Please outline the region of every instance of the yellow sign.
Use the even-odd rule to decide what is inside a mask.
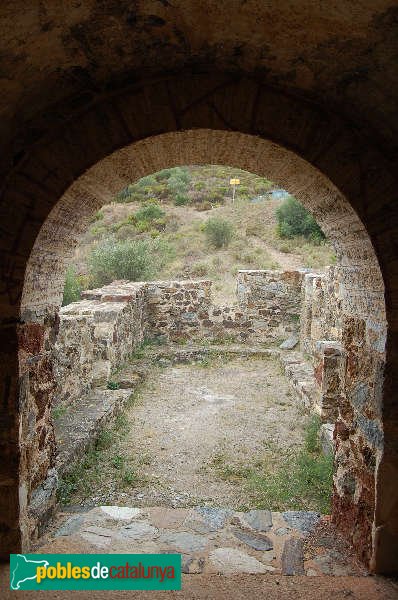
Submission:
[[[230,178],[230,185],[239,185],[240,183],[240,179],[236,178],[232,178],[231,180]]]

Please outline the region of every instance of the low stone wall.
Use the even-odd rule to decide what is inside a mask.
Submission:
[[[149,335],[162,338],[167,341],[193,340],[203,338],[221,338],[227,335],[243,340],[254,334],[251,321],[242,310],[233,306],[214,306],[211,301],[211,292],[212,282],[208,280],[191,281],[185,281],[173,282],[151,282],[146,286],[147,328]]]
[[[288,336],[297,329],[301,298],[300,290],[304,272],[264,271],[239,271],[237,285],[237,304],[233,306],[216,306],[212,304],[211,295],[212,282],[207,280],[189,281],[130,282],[118,281],[101,288],[84,292],[81,300],[60,309],[60,325],[54,352],[54,373],[57,384],[56,403],[68,404],[88,392],[92,387],[104,384],[111,378],[113,370],[122,364],[145,337],[162,339],[167,342],[176,342],[184,340],[210,339],[215,340],[227,337],[237,341],[271,342]]]
[[[54,374],[57,384],[56,403],[69,403],[89,392],[92,387],[106,383],[110,378],[112,370],[118,367],[133,351],[136,346],[143,340],[145,333],[145,283],[117,282],[101,289],[84,292],[82,300],[61,308],[59,330],[54,350]]]
[[[233,306],[213,306],[211,295],[212,282],[207,280],[189,281],[126,282],[118,281],[98,289],[84,292],[80,301],[61,308],[59,328],[54,355],[54,368],[57,385],[55,399],[62,405],[80,402],[94,387],[103,386],[112,379],[113,373],[129,356],[145,338],[158,338],[165,342],[220,340],[227,338],[230,342],[263,343],[275,342],[300,332],[301,349],[308,358],[299,353],[289,354],[282,359],[285,372],[306,407],[319,413],[324,423],[334,423],[338,417],[338,407],[344,403],[346,358],[341,341],[341,289],[339,279],[334,268],[330,268],[324,273],[320,274],[297,271],[248,270],[239,272],[237,280],[237,303]]]

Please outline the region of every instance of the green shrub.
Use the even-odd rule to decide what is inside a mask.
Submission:
[[[136,221],[153,221],[164,217],[165,213],[159,205],[154,203],[151,203],[141,208],[136,212],[134,216]]]
[[[72,265],[67,269],[66,273],[62,305],[65,306],[73,302],[79,301],[81,297],[82,286],[79,278],[76,274],[75,269]]]
[[[175,207],[176,206],[183,206],[188,204],[189,202],[189,197],[183,194],[177,194],[174,200]]]
[[[210,217],[206,223],[204,229],[208,242],[215,247],[219,248],[228,246],[233,236],[233,228],[232,224],[228,221],[219,217]]]
[[[229,194],[229,190],[228,186],[222,185],[223,186],[218,186],[216,190],[215,191],[223,197]]]
[[[155,176],[151,175],[142,178],[137,181],[136,185],[140,188],[146,188],[151,187],[151,186],[156,184],[156,180]]]
[[[162,181],[166,179],[169,179],[173,174],[175,169],[173,168],[166,168],[156,173],[156,179]]]
[[[130,202],[134,200],[134,195],[133,191],[135,186],[129,185],[118,193],[115,198],[115,201],[120,203],[127,202],[125,203]]]
[[[99,244],[92,250],[88,260],[92,285],[99,286],[109,283],[117,279],[126,279],[132,281],[148,280],[154,277],[157,273],[173,256],[173,250],[169,244],[159,238],[142,240],[130,239],[119,241],[111,239]]]
[[[107,389],[111,390],[115,390],[119,389],[119,384],[116,382],[112,380],[109,380],[107,383]]]
[[[313,217],[295,198],[290,196],[280,205],[276,211],[276,215],[278,223],[277,230],[281,238],[291,238],[301,235],[310,240],[318,243],[323,240],[325,236]]]
[[[188,169],[178,167],[173,170],[172,175],[168,179],[168,186],[169,192],[173,195],[178,194],[182,194],[186,193],[190,184],[191,179],[190,174]]]

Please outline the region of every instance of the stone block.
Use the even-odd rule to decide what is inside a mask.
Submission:
[[[333,454],[334,450],[333,435],[334,427],[334,423],[323,423],[321,426],[319,435],[320,437],[320,442],[323,454],[328,455]]]

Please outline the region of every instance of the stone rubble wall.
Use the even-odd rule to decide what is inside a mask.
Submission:
[[[328,426],[323,429],[329,435],[333,424],[333,442],[335,461],[333,507],[334,521],[342,531],[350,532],[353,522],[363,538],[369,539],[372,534],[375,500],[375,474],[382,456],[384,439],[381,404],[384,376],[386,340],[387,336],[384,291],[378,272],[369,265],[368,280],[359,284],[358,268],[341,264],[326,270],[323,274],[308,273],[304,278],[302,296],[302,314],[300,330],[301,349],[309,355],[313,364],[316,383],[314,405]],[[368,560],[365,545],[362,558]]]
[[[344,395],[345,370],[346,358],[342,343],[342,301],[344,293],[341,278],[341,272],[339,268],[331,266],[322,273],[306,273],[303,278],[301,297],[300,342],[302,352],[309,356],[313,366],[315,381],[315,386],[313,396],[313,407],[320,415],[324,423],[334,423],[338,416],[338,409]]]
[[[281,339],[297,331],[300,318],[302,300],[301,292],[305,271],[248,270],[238,272],[237,293],[239,307],[242,312],[251,323],[251,338],[260,341],[266,341],[270,339]]]
[[[145,284],[128,282],[115,282],[110,285],[100,289],[83,292],[81,301],[69,304],[61,309],[59,330],[54,350],[54,373],[57,384],[56,403],[68,404],[90,391],[92,387],[106,383],[110,379],[112,371],[125,361],[145,336]]]
[[[316,345],[318,341],[325,340],[342,341],[342,298],[343,294],[340,269],[333,267],[329,267],[322,273],[306,273],[303,278],[301,297],[300,339],[302,350],[313,356],[316,351]]]
[[[70,304],[60,310],[60,325],[54,352],[54,373],[57,382],[56,403],[67,404],[89,392],[91,388],[105,383],[111,379],[113,371],[124,362],[144,338],[160,338],[167,342],[207,339],[216,340],[226,338],[238,341],[272,342],[280,340],[297,330],[301,298],[301,288],[304,272],[290,271],[253,271],[239,271],[237,285],[237,304],[233,306],[216,306],[212,304],[211,293],[212,282],[207,280],[189,281],[130,282],[117,281],[101,288],[84,292],[81,301]]]
[[[42,334],[38,344],[38,332],[25,330],[30,386],[25,386],[27,404],[33,393],[46,405],[49,395],[64,404],[84,402],[90,388],[106,383],[144,338],[162,338],[166,343],[187,340],[203,345],[205,339],[215,341],[222,338],[261,348],[270,343],[275,346],[282,338],[291,337],[294,345],[299,335],[301,352],[279,351],[282,366],[298,397],[309,410],[318,412],[324,422],[322,444],[331,450],[331,430],[337,467],[334,476],[334,513],[343,529],[361,515],[360,531],[371,532],[374,503],[374,476],[383,446],[383,431],[381,425],[381,395],[385,357],[384,351],[386,334],[383,291],[375,277],[369,279],[369,288],[357,291],[355,268],[338,265],[323,272],[243,271],[238,273],[236,306],[214,306],[211,302],[211,281],[174,281],[141,283],[117,282],[99,289],[85,292],[82,300],[61,309],[54,357],[46,356],[51,345]],[[48,479],[31,494],[30,504],[33,522],[45,522],[44,509],[51,504],[57,482],[50,468]],[[26,462],[32,466],[32,477],[38,482],[46,464],[54,465],[54,456],[42,453],[42,463],[26,454]],[[38,448],[55,448],[54,444],[45,444],[47,430],[43,425]],[[56,387],[49,368],[47,378],[42,374],[53,359]],[[32,391],[37,379],[41,384]],[[45,412],[43,423],[49,418]],[[38,516],[38,505],[43,514]],[[28,421],[24,425],[29,430]]]
[[[338,416],[338,408],[345,399],[346,357],[342,342],[342,288],[338,270],[332,267],[320,274],[298,271],[247,270],[238,272],[237,285],[237,303],[232,306],[213,306],[211,295],[212,282],[208,280],[140,282],[117,281],[101,288],[84,292],[80,301],[62,308],[54,355],[54,370],[57,387],[55,395],[57,405],[71,404],[95,388],[112,380],[112,375],[128,358],[145,338],[156,338],[166,342],[221,340],[259,344],[277,343],[287,337],[300,336],[301,349],[308,358],[292,356],[284,366],[287,375],[304,403],[320,414],[323,422],[334,422]]]
[[[200,281],[152,282],[148,284],[146,289],[147,315],[147,329],[150,336],[162,338],[166,341],[176,342],[184,340],[211,339],[223,338],[229,336],[243,340],[248,339],[254,332],[251,321],[242,310],[233,306],[216,306],[212,304],[211,297],[212,282],[208,280],[198,280]]]

